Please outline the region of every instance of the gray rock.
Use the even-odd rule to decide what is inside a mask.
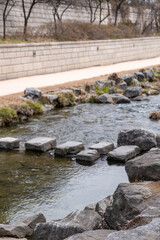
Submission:
[[[98,229],[101,223],[101,217],[99,214],[92,210],[82,210],[84,211],[79,211],[72,213],[65,218],[61,220],[53,221],[48,223],[38,224],[35,229],[33,236],[33,240],[46,240],[51,239],[58,240],[62,240],[77,233],[81,233],[85,231],[88,231]]]
[[[84,146],[82,142],[79,142],[69,141],[65,143],[57,146],[55,149],[55,155],[58,156],[66,156],[72,154],[76,154],[83,150],[84,150]]]
[[[155,73],[154,75],[154,70],[151,68],[148,69],[142,73],[144,74],[146,79],[148,80],[146,81],[153,82],[154,81]]]
[[[152,131],[141,128],[142,129],[127,129],[121,130],[118,136],[118,141],[117,139],[118,145],[119,146],[131,145],[135,145],[139,146],[142,151],[146,151],[149,150],[154,147],[157,146],[156,137],[157,137],[155,133]]]
[[[124,92],[127,88],[127,83],[125,81],[121,82],[119,85],[118,83],[118,88],[124,90]]]
[[[93,150],[90,149],[82,151],[75,156],[76,160],[80,161],[91,162],[91,163],[97,161],[95,160],[99,159],[100,155],[97,150]]]
[[[124,93],[125,96],[129,98],[134,98],[141,95],[141,87],[130,87],[126,89]]]
[[[60,95],[54,94],[46,94],[42,96],[45,97],[48,101],[50,104],[54,104],[57,103],[59,96]]]
[[[130,103],[130,99],[123,95],[118,93],[114,94],[111,95],[112,99],[112,102],[115,104],[126,103]]]
[[[97,203],[95,207],[95,211],[98,213],[103,217],[104,217],[107,206],[108,207],[112,206],[113,200],[113,196],[111,195],[107,197],[102,200],[101,200],[98,202]]]
[[[101,154],[103,155],[108,154],[108,152],[112,151],[114,148],[114,144],[109,142],[101,142],[96,144],[95,144],[89,147],[89,149],[94,149],[98,151],[100,155]]]
[[[133,98],[132,101],[150,101],[150,98],[145,96],[140,96]]]
[[[156,139],[158,149],[159,147],[160,149],[160,134],[157,134]]]
[[[133,77],[132,73],[131,75],[125,75],[121,77],[122,80],[126,82],[129,87],[132,83]]]
[[[137,72],[135,73],[134,74],[134,75],[139,82],[143,82],[145,79],[145,74],[144,76],[143,72]]]
[[[134,84],[132,85],[136,86],[134,87],[141,86],[140,82],[135,78],[134,78],[132,83]]]
[[[12,150],[12,149],[20,147],[19,146],[19,142],[21,141],[16,138],[8,137],[4,137],[6,138],[0,138],[0,149]]]
[[[13,238],[7,237],[3,237],[1,238],[0,239],[1,240],[28,240],[25,238]]]
[[[105,215],[105,219],[109,227],[113,229],[119,230],[124,229],[128,224],[129,226],[132,221],[137,218],[137,220],[138,220],[137,216],[143,212],[141,211],[143,211],[149,207],[149,204],[152,199],[153,196],[151,184],[150,182],[147,182],[143,183],[120,183],[113,196],[113,203],[111,207],[107,207]],[[138,224],[140,224],[140,218],[139,216],[139,220]],[[152,203],[153,207],[154,203]]]
[[[112,100],[113,102],[112,97],[112,96],[106,93],[104,94],[103,94],[99,96],[98,95],[97,102],[102,103],[113,103]]]
[[[55,106],[46,104],[42,106],[43,112],[46,113],[47,113],[53,110],[55,108],[53,107]]]
[[[128,230],[115,232],[108,235],[104,240],[160,240],[160,218],[155,218],[157,219],[154,219],[148,224],[142,226],[136,227],[138,228]]]
[[[119,148],[112,150],[114,151],[109,152],[107,160],[108,158],[108,160],[112,160],[126,162],[130,159],[134,158],[136,156],[140,153],[140,148],[138,146],[132,145],[128,145],[130,146],[125,146],[117,147]]]
[[[115,93],[115,89],[113,88],[109,88],[108,91],[109,94],[114,94]]]
[[[101,230],[87,231],[83,233],[79,234],[76,234],[70,237],[65,239],[66,240],[105,240],[106,238],[109,234],[115,232],[112,230],[105,230],[103,229]]]
[[[132,160],[127,162],[125,168],[129,178],[130,182],[139,181],[155,181],[160,180],[160,149],[152,148],[150,151],[143,155],[135,158]]]
[[[46,220],[45,216],[41,213],[37,213],[37,214],[30,216],[20,221],[17,221],[12,224],[15,225],[21,225],[25,224],[26,225],[32,229],[33,229],[33,231],[36,226],[36,224],[41,223],[47,222],[46,221]]]
[[[31,150],[45,152],[51,149],[54,149],[56,146],[56,138],[41,137],[37,137],[25,143],[25,146],[26,150]]]
[[[77,88],[72,88],[73,92],[77,95],[79,95],[77,96],[81,95],[82,92],[81,89]]]
[[[41,99],[42,95],[42,93],[39,89],[33,88],[26,88],[24,91],[24,93],[25,97],[29,97],[33,99],[37,99],[35,98],[40,99]]]
[[[98,88],[99,89],[104,89],[105,87],[114,86],[115,85],[115,81],[111,80],[98,80],[97,82],[96,80],[96,85]]]
[[[33,216],[32,216],[22,220],[22,221],[15,222],[14,224],[10,225],[4,224],[0,224],[0,237],[12,237],[23,238],[27,236],[31,236],[33,233],[33,231],[37,223],[42,223],[46,221],[46,220],[43,214],[37,214]]]

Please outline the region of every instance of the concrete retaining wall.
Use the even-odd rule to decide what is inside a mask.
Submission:
[[[127,61],[145,59],[160,56],[160,37],[153,37],[151,38],[123,39],[119,40],[92,41],[80,42],[47,43],[22,44],[6,45],[0,45],[0,80],[3,80],[16,78],[36,75],[52,73],[95,66],[102,65],[107,65]]]

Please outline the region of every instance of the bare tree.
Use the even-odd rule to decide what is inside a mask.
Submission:
[[[116,27],[118,19],[118,15],[122,7],[127,1],[128,0],[113,0],[112,3],[112,9],[115,17],[114,18],[114,24]]]
[[[75,5],[75,1],[73,0],[49,0],[45,1],[52,7],[52,12],[54,20],[55,33],[57,37],[58,32],[57,34],[58,23],[62,26],[62,21],[63,17],[66,12],[70,7]]]
[[[16,1],[14,0],[0,0],[0,4],[4,6],[3,11],[3,39],[6,39],[6,22],[9,15],[12,9],[15,5]]]
[[[97,13],[99,6],[100,2],[99,4],[99,0],[80,0],[79,3],[79,5],[86,9],[86,10],[89,14],[90,18],[90,23],[94,23],[96,21]]]
[[[110,15],[110,0],[97,0],[99,3],[99,13],[100,11],[99,24],[100,24],[107,19]]]
[[[23,32],[25,40],[27,40],[27,32],[28,24],[32,11],[36,4],[44,2],[45,1],[39,0],[31,0],[28,7],[27,5],[26,7],[25,2],[25,0],[21,0],[22,2],[22,7],[24,19],[24,27]]]

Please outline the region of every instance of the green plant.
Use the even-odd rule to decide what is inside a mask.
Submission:
[[[97,101],[96,97],[92,96],[88,99],[88,101],[86,102],[91,103],[96,103]]]
[[[33,109],[35,115],[36,114],[42,114],[43,112],[42,106],[40,102],[33,102],[27,101],[28,106]]]
[[[17,119],[17,114],[16,110],[10,108],[4,107],[0,109],[0,118],[1,118],[3,122],[8,123],[12,122],[13,119]]]
[[[97,85],[95,89],[95,90],[98,95],[101,95],[105,93],[109,93],[108,89],[109,90],[111,87],[112,89],[112,86],[108,86],[103,88],[104,89],[99,89]]]

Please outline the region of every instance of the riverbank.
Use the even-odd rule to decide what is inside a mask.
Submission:
[[[160,68],[158,67],[153,68],[142,69],[136,72],[132,71],[128,72],[120,72],[119,76],[115,73],[111,74],[79,81],[68,82],[53,86],[49,87],[41,88],[43,90],[39,90],[35,88],[26,88],[23,95],[23,93],[0,97],[1,102],[0,105],[0,123],[1,127],[19,123],[23,123],[29,120],[29,117],[39,114],[43,114],[53,110],[53,109],[58,108],[72,106],[76,104],[85,103],[111,103],[115,104],[120,103],[129,103],[131,100],[136,101],[140,101],[147,100],[147,96],[159,94],[160,92],[159,86],[160,76]]]

